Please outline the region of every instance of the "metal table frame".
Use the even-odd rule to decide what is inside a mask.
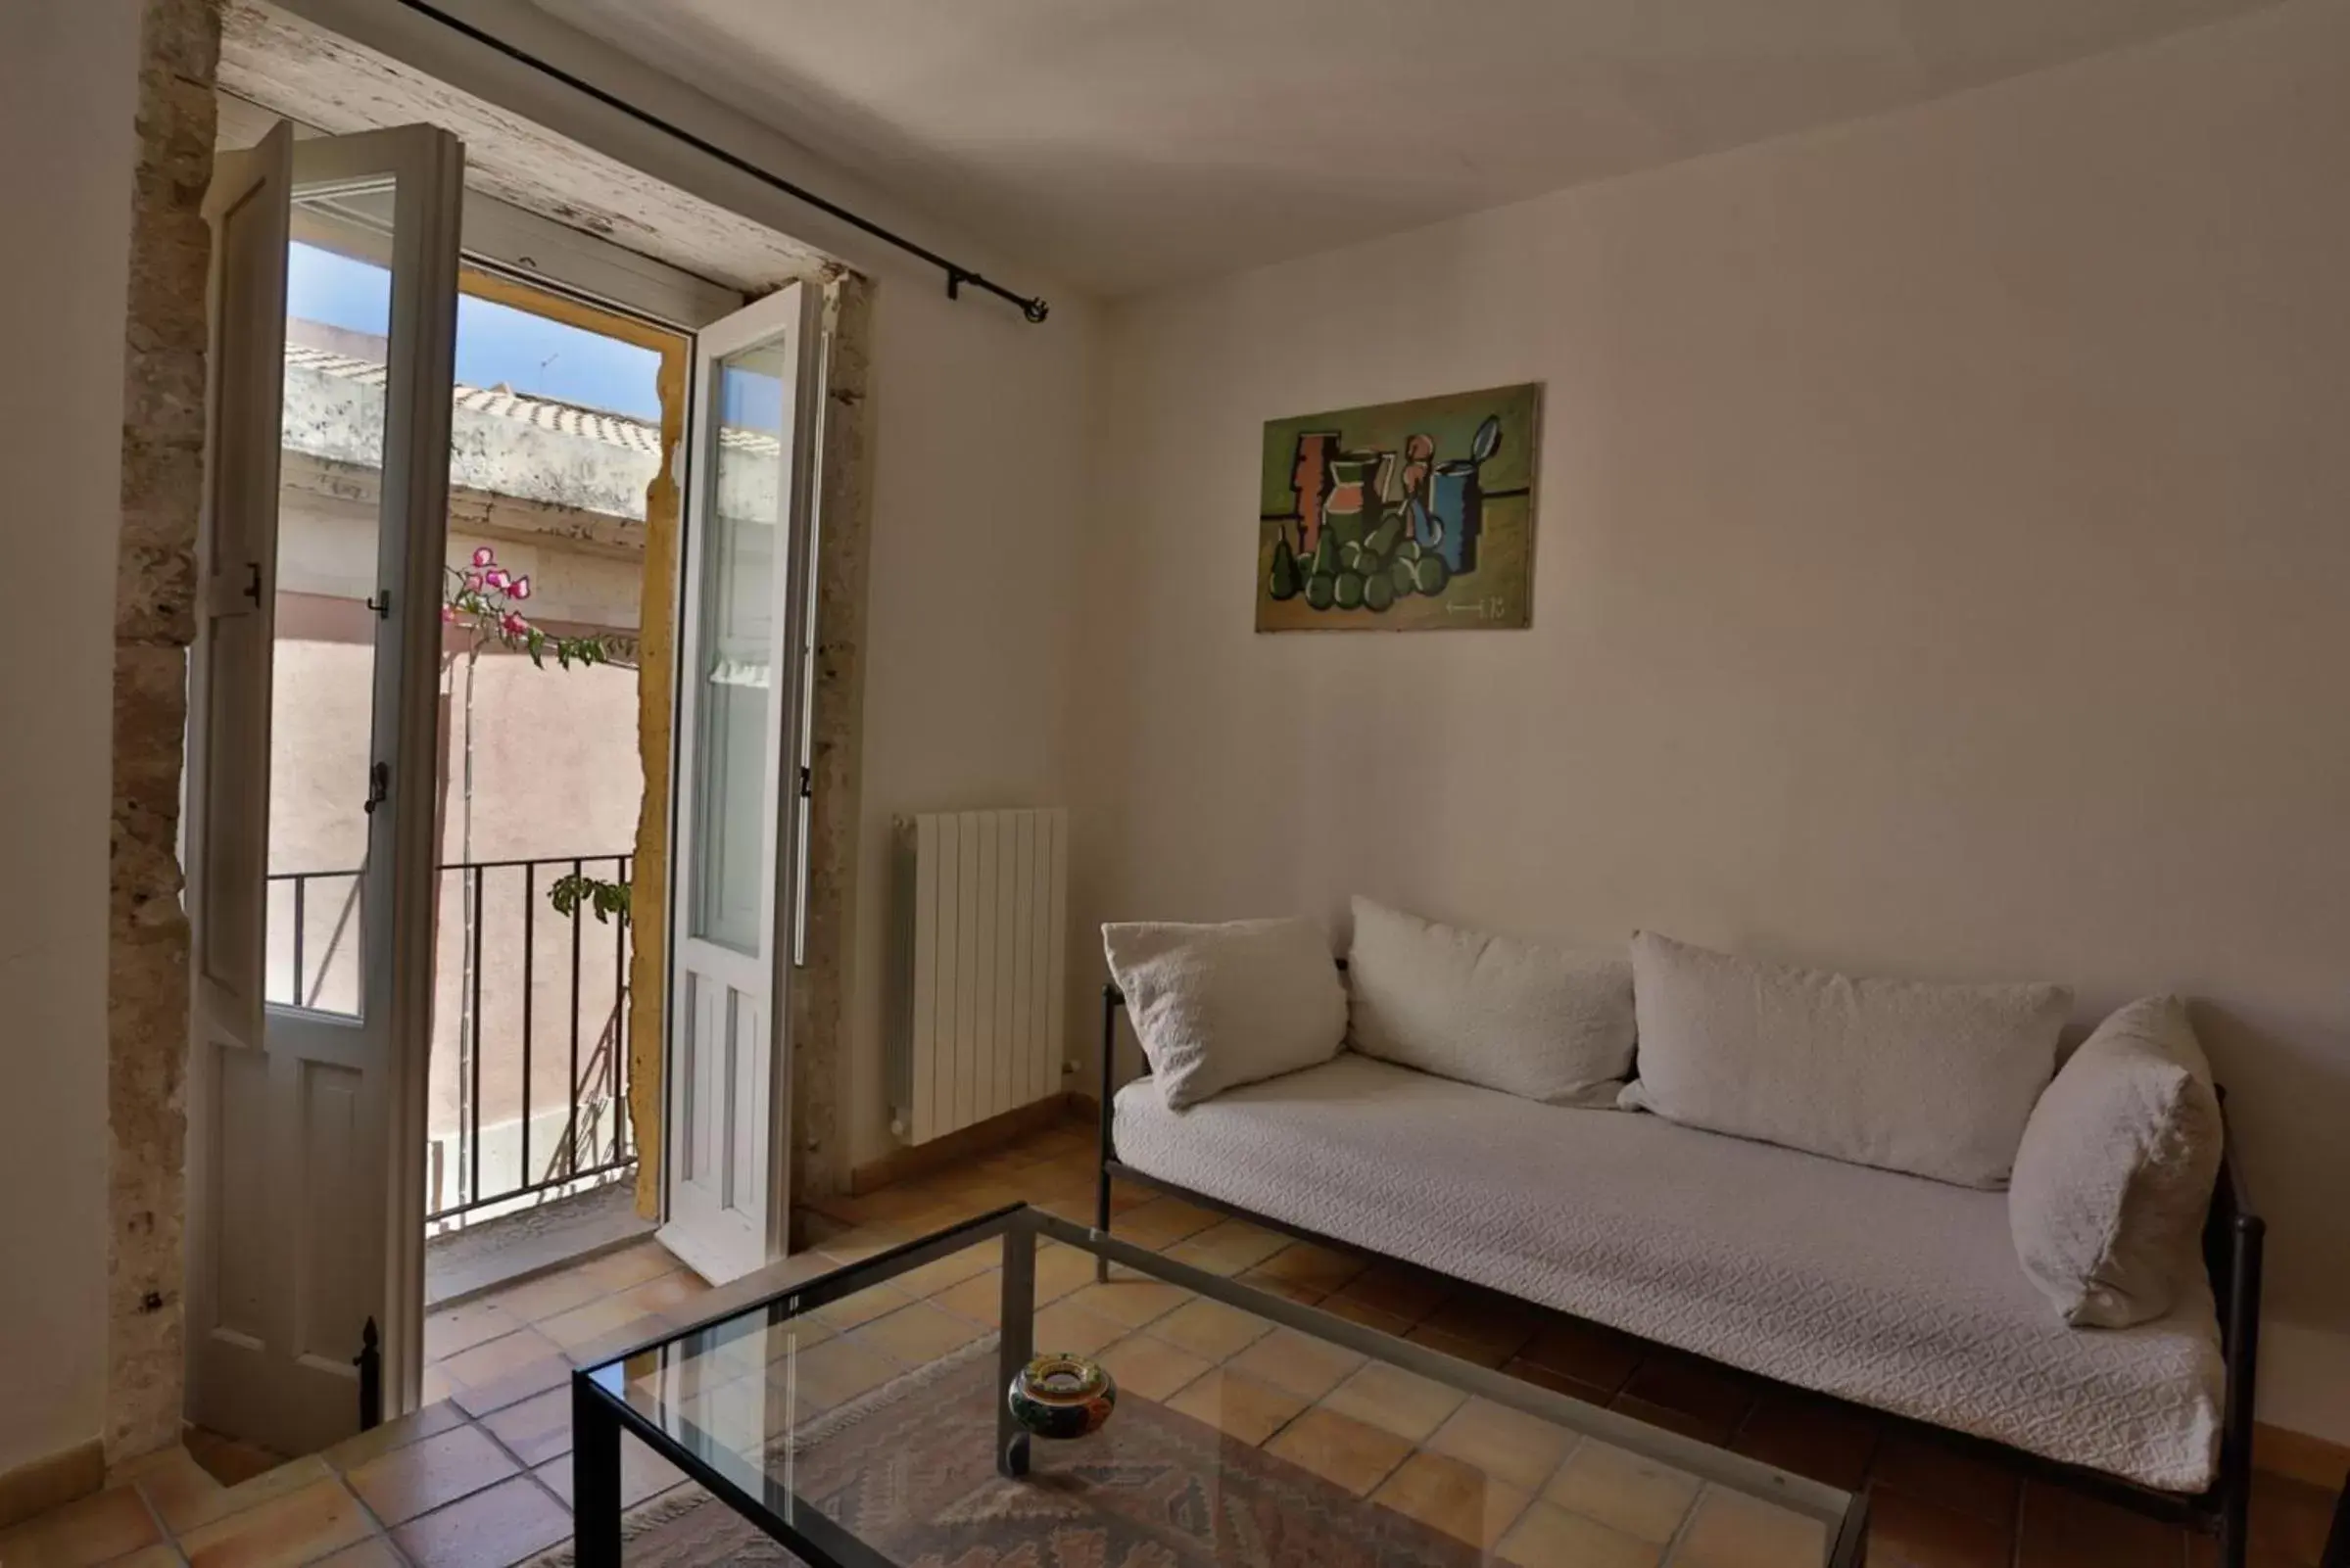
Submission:
[[[991,1238],[1005,1239],[998,1369],[1000,1387],[1031,1358],[1036,1242],[1057,1241],[1097,1258],[1104,1272],[1114,1263],[1472,1395],[1645,1455],[1686,1473],[1822,1521],[1833,1544],[1826,1568],[1860,1568],[1865,1544],[1865,1498],[1645,1423],[1189,1265],[1025,1205],[1012,1205],[798,1285],[690,1328],[667,1333],[572,1374],[573,1488],[577,1568],[617,1568],[621,1558],[620,1437],[631,1432],[751,1523],[815,1568],[893,1568],[890,1559],[797,1496],[783,1478],[674,1413],[663,1419],[656,1397],[630,1388],[627,1362],[659,1350],[675,1350],[698,1358],[759,1329],[783,1323]],[[1006,1477],[1027,1474],[1031,1442],[997,1402],[996,1465]]]

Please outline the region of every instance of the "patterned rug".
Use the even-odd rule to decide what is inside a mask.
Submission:
[[[1033,1474],[1018,1483],[1001,1479],[992,1464],[995,1364],[992,1347],[910,1375],[835,1417],[799,1449],[795,1475],[801,1497],[907,1568],[1468,1568],[1485,1560],[1472,1548],[1390,1509],[1371,1505],[1320,1478],[1150,1401],[1126,1398],[1103,1432],[1073,1444],[1035,1444]],[[630,1568],[793,1563],[796,1559],[701,1489],[689,1486],[633,1511],[623,1526]],[[540,1559],[537,1568],[570,1564],[566,1546]]]

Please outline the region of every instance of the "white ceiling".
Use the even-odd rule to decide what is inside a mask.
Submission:
[[[2253,10],[2272,0],[536,0],[546,10],[687,80],[990,243],[1098,293],[1114,295],[1294,256],[1556,189],[1900,106]]]

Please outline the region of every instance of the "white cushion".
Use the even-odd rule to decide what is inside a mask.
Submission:
[[[2008,1201],[2012,1237],[2024,1271],[2072,1325],[2122,1329],[2168,1313],[2184,1280],[2202,1268],[2197,1245],[2223,1152],[2223,1122],[2207,1063],[2181,1001],[2159,996],[2130,1004],[2108,1018],[2058,1072],[2032,1115],[2019,1149]]]
[[[1611,1106],[1631,1067],[1635,1028],[1631,964],[1622,956],[1573,953],[1429,922],[1358,896],[1353,899],[1354,929],[1346,983],[1350,996],[1349,1043],[1363,1054],[1440,1075],[1553,1104]]]
[[[1642,931],[1632,942],[1639,1036],[1638,1080],[1625,1090],[1623,1103],[1679,1122],[1968,1186],[1995,1188],[2006,1184],[2032,1108],[2052,1074],[2058,1036],[2073,1000],[2067,987],[2037,983],[1957,985],[1853,977],[1720,954]]]
[[[1347,1021],[1346,997],[1323,930],[1314,922],[1294,918],[1199,925],[1145,923],[1104,925],[1103,937],[1109,968],[1119,985],[1167,1106],[1180,1109],[1226,1089],[1326,1062],[1343,1047]]]
[[[1777,1379],[2171,1491],[2197,1492],[2212,1478],[2220,1426],[2222,1360],[2211,1294],[2197,1275],[2166,1317],[2120,1333],[2084,1332],[2061,1323],[2017,1265],[2004,1194],[1917,1179],[1632,1116],[1553,1107],[1346,1054],[1321,1067],[1235,1090],[1185,1113],[1169,1112],[1145,1079],[1117,1094],[1114,1128],[1118,1158],[1151,1175],[1275,1219]]]

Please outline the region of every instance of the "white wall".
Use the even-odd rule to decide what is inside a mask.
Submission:
[[[1082,722],[1073,712],[1079,650],[1071,643],[1087,509],[1092,337],[1082,311],[1058,308],[1047,327],[1029,327],[1012,310],[973,309],[922,289],[896,285],[881,300],[876,318],[873,525],[863,744],[864,793],[849,1056],[852,1163],[864,1164],[892,1149],[885,1075],[890,835],[893,816],[925,811],[1068,804],[1073,748],[1082,743]],[[1081,960],[1087,938],[1073,927],[1072,954]],[[1082,1056],[1083,1027],[1071,1024],[1071,1048]]]
[[[0,574],[0,1052],[9,1075],[0,1106],[0,1474],[99,1436],[106,1331],[106,966],[112,646],[138,11],[132,0],[80,0],[79,4],[0,6],[0,209],[24,219],[0,226],[0,512],[8,565]]]
[[[2196,993],[2256,1197],[2272,1217],[2270,1419],[2350,1440],[2350,1387],[2318,1378],[2325,1334],[2350,1333],[2350,8],[2306,3],[1854,126],[1765,145],[1168,294],[1113,312],[1085,599],[1079,921],[1311,912],[1340,927],[1350,891],[1513,932],[1608,945],[1638,926],[1792,959],[1918,976],[2059,976],[2079,986],[2081,1021],[2158,987]],[[1276,416],[1521,380],[1546,383],[1531,632],[1255,636],[1251,594],[1261,423]]]

